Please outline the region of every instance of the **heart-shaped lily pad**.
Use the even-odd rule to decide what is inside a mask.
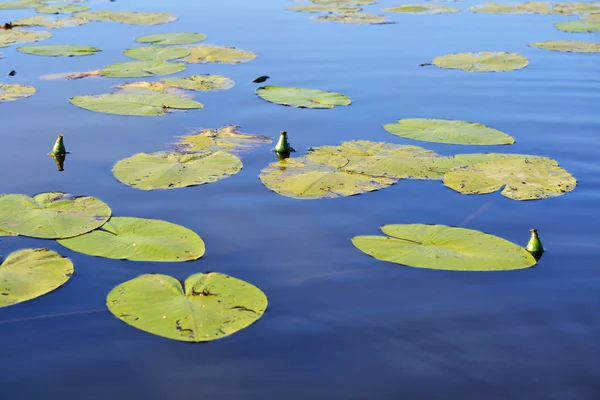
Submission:
[[[78,12],[87,11],[90,7],[86,5],[72,4],[44,4],[43,6],[37,7],[35,11],[42,14],[52,14],[71,13]]]
[[[6,47],[13,44],[25,43],[34,42],[40,41],[51,37],[52,36],[50,32],[42,31],[28,31],[16,29],[12,29],[8,30],[0,30],[0,47]]]
[[[123,53],[130,58],[143,61],[165,61],[179,59],[190,55],[190,51],[186,48],[174,47],[145,46],[143,47],[138,47],[126,49]],[[173,63],[168,65],[174,65]]]
[[[222,338],[242,330],[258,320],[266,310],[268,303],[267,297],[261,290],[249,283],[230,276],[213,272],[192,275],[186,279],[184,289],[178,280],[170,276],[155,274],[143,275],[121,284],[114,288],[107,297],[107,306],[114,315],[124,322],[140,330],[170,339],[188,342],[204,342]]]
[[[17,51],[27,54],[42,56],[67,57],[92,55],[102,50],[98,48],[89,46],[71,45],[35,45],[31,46],[22,46],[17,48]]]
[[[530,46],[548,50],[563,52],[592,53],[600,53],[600,43],[587,42],[583,41],[569,41],[566,40],[562,41],[556,41],[534,42]]]
[[[332,108],[335,106],[346,106],[351,104],[350,98],[338,93],[315,89],[281,86],[263,86],[256,89],[256,94],[263,99],[269,102],[288,106],[292,106],[302,108]]]
[[[135,42],[144,43],[148,43],[154,45],[177,45],[190,44],[200,42],[206,39],[206,35],[196,32],[172,32],[168,33],[164,33],[145,35],[137,37]]]
[[[191,54],[184,61],[191,64],[196,63],[214,63],[237,64],[250,61],[256,58],[256,54],[250,51],[240,49],[233,47],[225,47],[210,45],[197,45],[189,47]]]
[[[6,84],[0,83],[0,103],[3,102],[13,101],[25,98],[30,97],[36,93],[36,90],[33,86],[16,84]]]
[[[395,7],[384,8],[383,11],[391,12],[404,13],[431,14],[454,13],[460,11],[460,9],[455,7],[451,7],[442,5],[428,4],[405,4],[407,5],[393,6]]]
[[[105,67],[100,70],[100,74],[107,77],[119,78],[132,77],[143,77],[159,75],[168,75],[183,71],[186,67],[186,65],[182,63],[170,63],[159,60],[153,61],[135,61],[113,64]]]
[[[218,75],[192,75],[192,76],[181,78],[165,78],[160,81],[172,87],[184,89],[188,90],[203,91],[226,90],[232,88],[235,83],[233,80],[227,77]]]
[[[439,67],[447,69],[460,69],[469,72],[490,72],[511,71],[523,68],[529,63],[527,58],[517,53],[499,52],[480,52],[476,53],[467,53],[449,54],[435,58],[432,62]]]
[[[229,125],[216,129],[201,129],[197,133],[179,138],[179,142],[175,143],[175,147],[179,150],[189,152],[212,152],[222,150],[231,153],[237,153],[251,150],[260,145],[273,142],[271,138],[267,136],[262,136],[250,135],[239,132],[240,127],[235,125]]]
[[[81,12],[74,14],[75,17],[86,20],[93,21],[112,21],[126,24],[141,25],[151,25],[162,24],[172,22],[177,20],[176,16],[170,13],[137,12],[101,11]]]
[[[137,116],[162,116],[173,110],[180,110],[197,109],[205,107],[201,103],[186,98],[158,93],[145,94],[131,93],[114,93],[95,96],[77,96],[70,99],[71,103],[77,106],[91,111],[100,112],[111,114]]]

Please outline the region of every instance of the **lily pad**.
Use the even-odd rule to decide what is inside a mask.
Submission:
[[[16,27],[20,26],[25,27],[39,26],[44,27],[49,29],[69,27],[74,27],[82,25],[87,23],[87,21],[82,19],[76,18],[53,18],[45,16],[33,16],[12,21],[12,25]]]
[[[393,134],[402,137],[429,142],[453,144],[476,145],[497,145],[512,144],[516,141],[512,137],[503,132],[486,126],[482,124],[455,120],[412,118],[414,119],[401,119],[397,123],[384,125],[385,130]]]
[[[529,2],[521,4],[506,4],[494,2],[489,2],[477,5],[476,5],[469,8],[470,11],[478,13],[508,14],[549,14],[553,13],[551,5],[547,2]]]
[[[238,153],[251,150],[258,146],[272,142],[271,138],[267,136],[260,136],[250,135],[239,132],[240,127],[235,125],[229,125],[216,129],[201,129],[198,133],[191,135],[179,137],[179,141],[174,145],[178,150],[188,152],[213,152],[222,150],[231,153]]]
[[[32,46],[22,46],[17,48],[17,51],[27,54],[42,56],[67,57],[92,55],[102,50],[98,48],[89,46],[71,45],[36,45]]]
[[[148,91],[153,92],[159,92],[167,94],[175,94],[177,90],[166,84],[161,82],[139,81],[134,82],[130,82],[115,86],[113,87],[130,92],[137,92],[148,93]]]
[[[552,8],[555,13],[566,15],[580,14],[591,13],[600,13],[600,2],[568,2],[566,3],[556,3]]]
[[[587,42],[583,41],[568,41],[557,41],[535,42],[529,46],[536,47],[542,49],[564,52],[591,53],[600,53],[600,43]]]
[[[368,13],[360,13],[358,12],[355,13],[331,14],[313,17],[312,19],[316,21],[329,21],[341,23],[352,24],[389,24],[393,22],[388,19],[383,15],[374,14]]]
[[[432,62],[439,67],[447,69],[460,69],[469,72],[490,72],[511,71],[523,68],[529,63],[527,58],[517,53],[499,52],[480,52],[476,53],[467,53],[449,54],[435,58]]]
[[[203,108],[204,106],[200,103],[190,99],[158,93],[154,94],[115,93],[95,96],[77,96],[70,99],[71,103],[77,106],[91,111],[100,112],[111,114],[137,116],[161,116],[172,110],[182,110]]]
[[[100,229],[69,239],[58,240],[57,242],[70,250],[89,255],[113,259],[125,259],[135,261],[170,262],[181,262],[199,259],[205,254],[205,245],[203,241],[196,233],[185,227],[161,220],[126,217],[113,217]]]
[[[6,84],[0,83],[0,103],[3,102],[13,101],[25,98],[30,97],[36,93],[35,87],[27,85],[13,84]]]
[[[50,32],[42,31],[29,31],[14,29],[9,30],[0,30],[0,47],[6,47],[13,44],[35,42],[49,38],[52,36]]]
[[[0,266],[0,308],[10,306],[40,297],[58,288],[67,282],[74,272],[73,264],[70,260],[49,249],[39,248],[37,249],[24,249],[11,253]]]
[[[391,12],[406,13],[431,14],[454,13],[460,11],[460,9],[455,7],[451,7],[442,5],[424,4],[406,4],[408,5],[403,5],[386,8],[383,9],[383,11]]]
[[[575,189],[577,183],[575,178],[567,171],[559,167],[557,161],[544,157],[529,157],[525,158],[510,158],[473,164],[455,168],[447,172],[443,178],[444,184],[457,192],[464,194],[485,194],[494,192],[502,189],[502,195],[515,200],[534,200],[554,197],[562,195]]]
[[[36,8],[36,12],[44,14],[52,14],[71,13],[85,11],[87,11],[90,7],[86,5],[72,4],[46,4]]]
[[[312,4],[331,5],[345,6],[366,5],[371,5],[376,3],[376,1],[374,0],[311,0]]]
[[[121,284],[114,288],[107,297],[107,307],[117,318],[136,328],[149,333],[170,339],[188,342],[204,342],[222,338],[242,330],[258,320],[265,312],[268,302],[267,298],[261,290],[246,282],[224,274],[211,272],[192,275],[186,279],[184,289],[178,280],[170,276],[155,274],[143,275]]]
[[[218,75],[192,75],[192,76],[181,78],[165,78],[160,81],[172,87],[190,90],[201,91],[205,91],[226,90],[232,88],[235,83],[233,80],[227,77]]]
[[[59,192],[45,192],[32,197],[20,194],[0,195],[0,230],[24,236],[48,239],[66,238],[80,235],[102,226],[110,218],[111,210],[108,205],[93,197],[77,197]]]
[[[170,33],[153,34],[140,36],[136,38],[136,42],[143,43],[149,43],[153,45],[177,45],[190,44],[200,42],[206,39],[206,35],[202,33],[194,32],[172,32]]]
[[[170,13],[137,12],[102,11],[93,11],[89,12],[80,12],[73,15],[79,18],[91,21],[112,21],[126,24],[141,25],[153,25],[169,23],[177,20],[176,16]]]
[[[350,13],[362,11],[360,7],[356,7],[343,5],[338,5],[334,4],[330,5],[310,4],[311,5],[290,6],[286,7],[286,10],[302,12],[317,13]]]
[[[42,5],[40,2],[16,1],[6,1],[4,2],[0,2],[0,10],[15,10],[24,9],[35,8]]]
[[[143,61],[165,61],[179,59],[190,55],[190,51],[188,49],[177,47],[144,46],[144,47],[129,48],[123,52],[127,57]]]
[[[594,32],[600,32],[600,19],[583,19],[583,20],[560,22],[555,24],[555,27],[560,30],[567,32],[579,33]]]
[[[263,86],[256,89],[256,94],[263,99],[269,102],[289,106],[293,106],[301,108],[332,108],[335,106],[346,106],[351,104],[350,98],[338,93],[315,89],[281,86]]]
[[[238,173],[242,167],[242,162],[238,157],[223,151],[209,152],[186,154],[162,152],[150,153],[139,153],[117,162],[114,166],[112,171],[116,179],[126,185],[143,190],[168,189],[180,188],[211,183]]]
[[[106,77],[120,78],[133,77],[143,77],[159,75],[167,75],[180,72],[186,69],[186,65],[182,63],[170,63],[159,60],[153,61],[135,61],[113,64],[105,67],[100,70],[100,74]]]
[[[184,61],[191,64],[198,63],[214,63],[237,64],[250,61],[256,58],[256,54],[250,51],[240,49],[233,47],[225,47],[209,45],[198,45],[189,47],[191,54]]]
[[[535,258],[524,249],[513,243],[502,238],[474,230],[440,225],[408,224],[384,225],[381,229],[387,236],[357,236],[351,239],[354,246],[363,252],[377,259],[403,265],[419,268],[456,271],[485,271],[514,270],[527,268],[536,264]]]

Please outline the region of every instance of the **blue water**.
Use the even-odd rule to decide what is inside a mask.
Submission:
[[[553,23],[573,18],[536,15],[484,15],[465,11],[473,2],[451,3],[464,11],[446,15],[388,15],[396,24],[369,26],[314,22],[309,14],[283,10],[293,3],[282,0],[158,1],[94,2],[93,9],[173,12],[180,17],[176,23],[149,27],[102,23],[52,30],[53,38],[43,42],[94,45],[104,50],[93,57],[45,58],[17,53],[14,46],[1,49],[0,71],[1,81],[35,85],[39,92],[29,99],[1,104],[0,193],[37,193],[51,190],[98,197],[110,205],[114,215],[162,219],[194,229],[206,241],[207,253],[201,260],[184,263],[138,263],[89,257],[64,248],[55,242],[26,238],[0,238],[0,252],[4,255],[24,247],[48,247],[72,258],[77,272],[63,288],[37,299],[0,310],[0,391],[2,399],[320,399],[367,400],[377,399],[594,400],[600,398],[600,287],[598,202],[600,198],[600,55],[552,52],[528,47],[529,42],[564,39],[600,41],[600,33],[570,34],[554,29]],[[135,153],[157,151],[195,128],[215,128],[228,124],[239,124],[244,132],[275,137],[285,129],[301,156],[309,147],[360,139],[419,145],[446,154],[486,151],[525,153],[553,157],[579,180],[575,191],[557,198],[530,202],[513,201],[498,194],[464,197],[436,181],[403,181],[385,190],[347,198],[310,201],[289,199],[267,190],[257,178],[260,170],[275,159],[268,145],[243,156],[244,168],[239,174],[213,184],[174,190],[145,192],[122,185],[111,175],[112,164]],[[131,80],[94,78],[71,81],[38,79],[41,75],[94,69],[127,59],[120,52],[135,45],[136,35],[175,31],[199,31],[208,35],[207,43],[253,50],[258,59],[241,65],[191,65],[176,77],[205,72],[223,74],[237,81],[232,90],[195,94],[205,109],[157,118],[125,117],[91,112],[71,106],[68,97],[110,92],[110,87]],[[204,344],[187,344],[164,339],[129,327],[105,310],[105,295],[117,284],[148,272],[165,273],[181,279],[208,270],[230,274],[262,288],[269,298],[269,310],[255,325],[225,339]],[[462,273],[415,269],[377,261],[356,250],[348,240],[354,235],[377,234],[379,226],[392,223],[431,223],[461,226],[490,233],[524,245],[532,227],[538,228],[547,251],[537,267],[514,272]],[[510,133],[518,143],[500,147],[455,146],[410,141],[388,134],[380,125],[411,117],[447,118],[479,122]],[[311,110],[277,106],[257,98],[252,78],[267,74],[270,83],[333,90],[352,97],[353,105],[329,110]],[[465,51],[512,51],[528,56],[531,65],[516,72],[480,74],[418,66],[439,55]],[[48,153],[58,133],[63,133],[69,152],[64,171],[59,173]],[[1,11],[0,22],[31,15],[33,11]],[[400,2],[384,0],[364,10],[374,12]]]

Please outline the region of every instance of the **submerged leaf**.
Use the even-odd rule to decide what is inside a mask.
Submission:
[[[395,7],[384,8],[383,11],[391,12],[406,13],[432,14],[453,13],[460,11],[460,9],[455,7],[450,7],[442,5],[422,4],[405,4],[407,5],[393,6]]]
[[[467,53],[449,54],[435,58],[432,62],[439,67],[447,69],[460,69],[469,72],[487,72],[510,71],[523,68],[528,65],[528,59],[520,54],[504,52],[480,52],[476,53]]]
[[[42,31],[29,31],[14,29],[9,30],[0,30],[0,47],[6,47],[13,44],[35,42],[49,38],[52,36],[50,32]]]
[[[388,20],[385,16],[368,13],[360,13],[358,12],[356,13],[330,14],[314,17],[311,19],[318,21],[329,21],[341,23],[354,24],[389,24],[394,22]]]
[[[210,45],[199,45],[190,47],[191,54],[184,61],[188,63],[217,63],[236,64],[250,61],[256,58],[256,54],[247,50],[238,49],[234,47],[225,47]]]
[[[583,41],[566,41],[557,41],[535,42],[529,45],[535,47],[542,49],[564,52],[593,53],[600,53],[600,43],[587,42]]]
[[[179,59],[190,55],[190,51],[188,49],[177,47],[144,46],[144,47],[129,48],[123,52],[125,56],[138,60],[147,61],[165,61]]]
[[[235,83],[233,80],[227,77],[218,75],[192,75],[192,76],[181,78],[167,78],[160,80],[164,83],[172,87],[190,90],[202,91],[226,90],[233,87]]]
[[[89,46],[71,45],[35,45],[33,46],[22,46],[17,48],[17,51],[27,54],[42,56],[68,57],[92,55],[102,50],[98,48]]]
[[[0,103],[3,102],[13,101],[29,97],[36,93],[35,87],[26,85],[14,84],[6,84],[0,83]]]
[[[153,45],[177,45],[190,44],[200,42],[206,39],[206,35],[196,32],[174,32],[170,33],[153,34],[140,36],[136,38],[136,42],[145,43],[149,43]]]
[[[31,26],[39,26],[44,27],[49,29],[69,27],[74,27],[82,25],[88,22],[82,19],[76,18],[65,18],[61,19],[57,18],[53,18],[45,16],[33,16],[12,21],[12,25],[15,27],[20,26],[30,27]]]
[[[162,24],[172,22],[177,20],[176,16],[170,13],[137,12],[102,11],[94,11],[90,12],[80,12],[73,15],[79,18],[91,21],[112,21],[126,24],[143,25],[151,25]]]
[[[46,14],[74,13],[75,12],[87,11],[90,7],[86,5],[70,4],[44,4],[43,6],[37,7],[35,11],[39,13]]]
[[[143,116],[161,116],[174,109],[182,110],[204,108],[202,104],[193,100],[180,97],[157,93],[151,94],[115,93],[95,96],[77,96],[70,99],[71,103],[79,107],[92,111],[120,115]]]
[[[332,108],[335,106],[346,106],[351,104],[350,98],[338,93],[315,89],[281,86],[263,86],[256,89],[256,94],[263,99],[269,102],[289,106],[293,106],[301,108]]]
[[[267,136],[261,136],[249,135],[239,132],[240,127],[235,125],[229,125],[216,129],[201,129],[196,134],[180,137],[178,142],[175,145],[178,150],[189,152],[212,152],[222,150],[231,153],[238,153],[244,151],[248,151],[260,145],[273,142],[271,138]]]

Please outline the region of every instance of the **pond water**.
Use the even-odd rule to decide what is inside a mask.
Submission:
[[[16,52],[15,46],[4,48],[0,68],[1,81],[35,85],[39,92],[29,99],[0,104],[2,146],[0,192],[32,194],[54,190],[98,197],[110,205],[114,215],[162,219],[189,227],[204,238],[208,250],[201,260],[183,263],[130,262],[92,257],[70,251],[54,242],[28,238],[0,238],[1,255],[26,247],[50,247],[73,260],[76,272],[68,284],[49,295],[0,310],[0,387],[5,399],[170,399],[193,398],[244,399],[487,399],[583,400],[600,398],[600,271],[597,259],[600,243],[598,202],[600,198],[600,59],[598,54],[559,53],[528,47],[531,42],[549,40],[600,40],[600,33],[576,34],[557,31],[553,23],[574,18],[543,15],[485,15],[465,11],[473,2],[447,3],[462,8],[460,13],[443,15],[387,14],[396,25],[351,25],[311,21],[311,14],[286,11],[286,0],[240,0],[194,1],[121,0],[91,3],[93,9],[174,12],[180,20],[166,25],[136,26],[105,22],[52,30],[53,38],[40,43],[96,45],[104,50],[95,56],[67,58],[37,57]],[[243,171],[217,183],[174,190],[142,191],[120,184],[110,173],[114,163],[137,152],[155,152],[195,128],[216,128],[228,124],[240,125],[243,132],[277,137],[280,130],[287,130],[299,156],[310,147],[360,139],[420,145],[446,155],[479,151],[521,153],[552,157],[577,178],[579,187],[564,197],[521,203],[499,195],[462,196],[436,181],[402,181],[386,189],[364,195],[328,200],[296,200],[272,193],[257,179],[261,169],[275,159],[268,145],[243,155]],[[68,97],[110,92],[110,87],[133,79],[41,80],[41,75],[94,69],[127,59],[120,52],[134,45],[139,34],[194,30],[207,34],[206,43],[249,49],[258,54],[255,61],[237,65],[195,64],[175,76],[203,73],[223,74],[237,81],[233,90],[194,93],[206,108],[157,118],[128,117],[89,112],[69,104]],[[201,271],[217,271],[243,279],[263,289],[269,299],[268,311],[255,325],[225,339],[199,345],[172,341],[134,329],[115,318],[105,307],[105,296],[115,285],[145,273],[163,273],[182,279]],[[378,234],[379,226],[392,223],[436,223],[481,230],[525,246],[531,228],[538,228],[547,252],[536,267],[512,272],[464,273],[410,268],[375,260],[355,249],[349,239],[356,235]],[[386,133],[381,124],[414,117],[455,119],[482,123],[511,134],[518,142],[510,146],[459,146],[410,141]],[[353,105],[326,110],[297,109],[268,103],[255,96],[255,76],[271,75],[269,83],[332,90],[352,97]],[[529,57],[530,66],[514,72],[478,74],[418,65],[440,55],[467,51],[512,51]],[[61,173],[47,154],[58,133],[63,133],[70,154]],[[1,11],[1,22],[32,15],[32,10]],[[401,2],[383,0],[364,9],[372,13]]]

